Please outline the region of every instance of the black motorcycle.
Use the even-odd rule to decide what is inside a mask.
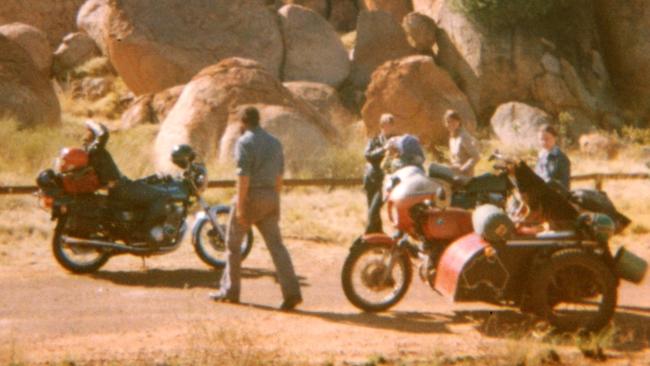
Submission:
[[[60,265],[73,273],[89,273],[99,270],[113,255],[130,254],[144,257],[172,252],[179,247],[188,229],[187,220],[191,206],[198,202],[201,208],[194,225],[192,242],[196,253],[206,264],[218,269],[225,267],[225,235],[230,207],[225,205],[210,206],[200,195],[207,186],[207,171],[204,165],[191,161],[180,167],[184,170],[179,176],[153,175],[139,180],[166,193],[168,200],[164,221],[154,228],[163,234],[164,240],[155,246],[146,240],[151,233],[142,226],[147,209],[132,206],[127,202],[119,202],[109,199],[108,195],[98,190],[80,193],[77,188],[72,193],[70,187],[80,186],[68,183],[73,179],[82,180],[91,167],[84,167],[63,173],[49,169],[40,173],[37,179],[40,197],[44,207],[50,210],[52,219],[57,221],[52,242],[53,254]],[[242,259],[247,256],[252,246],[253,236],[250,230],[241,243]]]

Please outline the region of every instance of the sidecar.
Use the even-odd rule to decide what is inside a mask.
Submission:
[[[472,219],[475,232],[462,237],[447,247],[438,262],[432,288],[453,301],[484,301],[496,304],[519,306],[523,311],[536,313],[560,330],[596,330],[605,326],[613,316],[617,301],[617,290],[621,279],[639,284],[647,273],[647,261],[620,247],[614,256],[610,248],[610,238],[629,222],[606,199],[591,200],[600,204],[590,204],[588,199],[573,203],[564,195],[550,188],[524,163],[519,162],[514,169],[516,188],[532,216],[541,218],[552,229],[540,232],[521,225],[515,230],[509,217],[497,208],[485,210],[486,216],[480,217],[480,208],[475,211]]]

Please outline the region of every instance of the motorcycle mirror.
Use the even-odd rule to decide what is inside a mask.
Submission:
[[[445,202],[447,198],[445,189],[442,187],[438,187],[436,191],[436,197],[439,202]]]

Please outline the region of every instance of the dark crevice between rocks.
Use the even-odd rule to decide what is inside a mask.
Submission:
[[[288,50],[287,49],[287,44],[285,32],[282,23],[281,15],[276,11],[275,16],[276,21],[281,38],[282,44],[282,53],[279,71],[278,77],[281,82],[285,81],[285,71],[287,55]]]

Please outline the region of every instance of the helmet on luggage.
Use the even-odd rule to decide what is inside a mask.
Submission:
[[[196,155],[192,147],[187,144],[182,144],[174,146],[171,156],[172,158],[172,162],[177,166],[183,169],[187,168],[191,163],[195,159]]]
[[[59,168],[60,172],[64,173],[82,168],[88,166],[89,161],[89,157],[87,152],[80,148],[65,148],[61,150],[59,161]]]

